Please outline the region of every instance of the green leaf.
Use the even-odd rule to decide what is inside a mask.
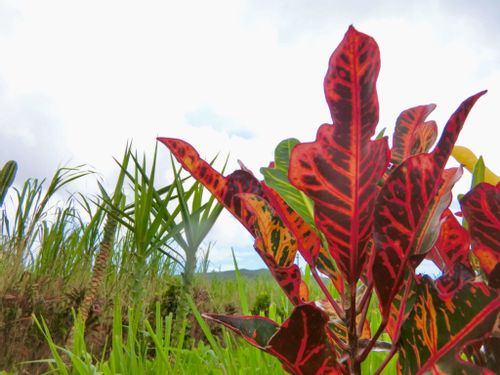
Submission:
[[[312,200],[302,192],[291,185],[288,179],[288,171],[291,152],[294,146],[301,142],[294,138],[290,138],[284,140],[279,143],[275,150],[275,162],[273,167],[261,168],[261,172],[267,185],[276,190],[286,203],[313,228],[315,228],[314,217],[314,209]]]
[[[485,165],[482,157],[481,155],[475,164],[474,167],[472,174],[472,178],[471,189],[472,189],[477,185],[480,183],[485,181]]]

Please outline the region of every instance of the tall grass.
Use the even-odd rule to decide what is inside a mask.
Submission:
[[[234,256],[235,278],[227,280],[208,275],[208,255],[214,245],[204,241],[222,208],[213,198],[205,198],[202,186],[182,175],[178,166],[172,165],[170,180],[160,187],[157,181],[156,150],[149,164],[145,155],[141,159],[128,145],[118,167],[120,172],[114,188],[109,192],[101,185],[97,196],[63,192],[77,180],[93,176],[84,166],[58,169],[50,181],[31,179],[11,188],[0,213],[0,369],[10,373],[111,374],[284,374],[279,362],[223,329],[207,324],[201,317],[200,312],[248,314],[252,311],[265,314],[280,323],[291,313],[292,306],[269,275],[250,280],[241,276]],[[384,354],[372,353],[364,365],[367,374],[383,360]],[[310,286],[311,297],[317,298],[322,294],[306,270],[305,279]],[[259,296],[267,296],[270,304],[264,308],[258,304]],[[370,321],[376,325],[378,316],[374,309]],[[387,371],[395,369],[392,362]]]

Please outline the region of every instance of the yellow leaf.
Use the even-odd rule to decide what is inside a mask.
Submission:
[[[472,173],[475,165],[478,159],[474,153],[469,149],[467,147],[461,146],[456,145],[452,152],[452,156],[470,172]],[[489,168],[485,167],[485,182],[490,184],[495,185],[500,181],[500,177],[493,173]]]

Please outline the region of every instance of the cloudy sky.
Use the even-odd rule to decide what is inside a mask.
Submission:
[[[500,2],[496,0],[347,1],[317,0],[105,1],[0,0],[0,163],[13,158],[20,163],[18,178],[50,176],[58,166],[86,163],[93,166],[111,187],[116,170],[112,157],[119,157],[128,139],[141,152],[152,153],[157,136],[179,137],[190,141],[204,157],[230,153],[230,170],[236,169],[238,158],[256,173],[272,159],[275,145],[282,139],[293,136],[305,141],[313,140],[319,124],[331,121],[321,86],[329,57],[350,24],[375,38],[381,50],[382,66],[378,84],[380,107],[380,127],[391,129],[400,111],[416,105],[434,103],[438,106],[431,116],[441,127],[463,99],[483,89],[490,90],[473,109],[458,142],[483,155],[487,164],[498,173],[500,166],[498,147],[500,123],[495,111],[500,104],[500,27],[498,21]],[[211,257],[212,266],[224,269],[231,266],[230,247],[235,247],[241,267],[256,268],[262,265],[251,249],[252,240],[235,221],[225,214],[210,237],[217,241]],[[85,182],[85,189],[96,190],[93,176]],[[456,189],[464,191],[469,183],[465,178]],[[168,161],[168,152],[161,148],[160,159]]]

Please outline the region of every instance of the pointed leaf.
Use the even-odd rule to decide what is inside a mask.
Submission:
[[[462,198],[461,203],[463,213],[468,223],[471,239],[473,251],[476,256],[479,260],[481,267],[489,277],[500,261],[500,182],[496,187],[487,183],[481,183]]]
[[[484,92],[480,92],[464,101],[450,118],[436,147],[432,153],[419,154],[408,158],[391,173],[378,195],[375,212],[374,238],[376,251],[373,268],[374,285],[382,308],[383,316],[387,317],[390,310],[390,304],[400,288],[404,278],[406,267],[412,258],[431,249],[439,233],[439,218],[451,201],[451,188],[461,174],[461,169],[443,170],[464,122],[473,105]]]
[[[218,172],[208,163],[201,159],[197,151],[188,143],[178,139],[170,138],[158,138],[159,141],[166,145],[179,162],[187,171],[210,191],[225,208],[227,208],[253,235],[253,218],[245,207],[242,207],[238,193],[250,193],[258,195],[262,195],[262,190],[259,181],[248,171],[238,170],[225,177]]]
[[[282,199],[278,193],[264,183],[262,187],[268,200],[273,208],[282,220],[285,225],[293,234],[297,241],[299,251],[311,268],[316,267],[324,274],[329,277],[338,291],[342,292],[344,288],[342,277],[328,251],[322,246],[321,239],[314,229],[305,221]]]
[[[441,298],[429,278],[425,277],[418,280],[418,284],[416,288],[416,301],[412,312],[402,327],[401,337],[398,345],[400,366],[403,374],[493,374],[486,370],[460,359],[460,354],[463,350],[465,345],[473,341],[489,337],[500,310],[500,300],[494,292],[486,287],[484,283],[468,283],[454,295],[445,299]]]
[[[485,182],[485,166],[483,158],[482,159],[482,155],[477,161],[474,166],[472,174],[471,189],[475,187],[477,185],[482,182]]]
[[[373,268],[373,276],[375,288],[381,305],[383,316],[387,316],[391,302],[398,292],[404,280],[409,277],[406,267],[410,265],[416,267],[421,259],[415,264],[411,262],[415,257],[420,255],[424,256],[427,251],[431,250],[439,234],[441,215],[451,202],[451,190],[454,184],[462,175],[461,169],[455,168],[445,171],[442,176],[433,176],[434,171],[429,159],[430,154],[419,154],[405,160],[389,177],[379,195],[375,215],[375,235],[376,250]],[[430,181],[429,185],[422,185],[433,189],[427,191],[423,188],[416,189],[423,184],[425,180]]]
[[[292,233],[283,223],[281,219],[266,200],[258,196],[251,194],[241,194],[240,198],[245,206],[251,213],[255,219],[254,226],[255,234],[256,238],[254,247],[268,267],[273,275],[287,295],[294,304],[298,304],[308,299],[307,287],[302,283],[300,270],[297,266],[293,264],[297,250],[297,241]]]
[[[426,123],[425,120],[430,113],[437,107],[433,104],[410,108],[404,111],[400,114],[397,120],[393,137],[391,153],[391,163],[398,165],[408,157],[423,152],[427,152],[437,138],[437,125],[432,121]]]
[[[370,37],[357,31],[351,26],[342,41],[331,57],[324,83],[326,100],[329,106],[334,125],[324,124],[319,128],[315,142],[296,145],[292,152],[288,177],[292,185],[306,193],[314,202],[315,221],[317,228],[324,233],[331,253],[341,271],[349,283],[355,283],[367,261],[367,244],[371,236],[373,219],[372,215],[377,182],[385,171],[388,160],[387,138],[371,141],[378,121],[378,101],[375,85],[380,65],[379,50],[375,41]]]

